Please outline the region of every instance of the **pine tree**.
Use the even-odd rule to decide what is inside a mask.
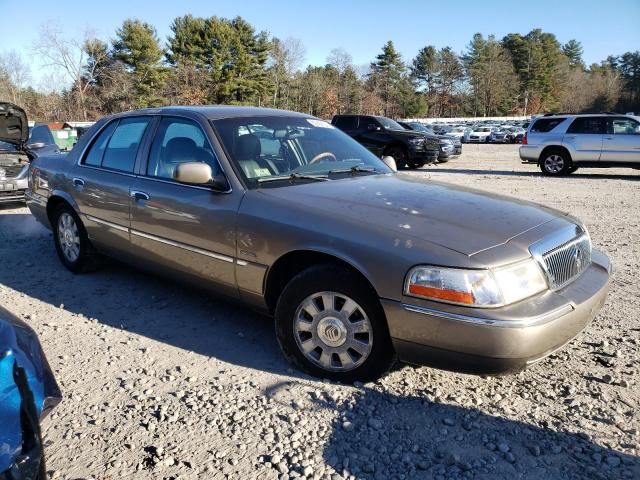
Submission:
[[[132,74],[134,84],[138,97],[137,107],[157,106],[163,103],[158,94],[164,82],[166,71],[161,64],[164,52],[160,45],[155,28],[149,24],[136,20],[126,19],[116,33],[116,39],[113,43],[112,54],[113,58],[122,62]]]
[[[562,51],[567,58],[569,62],[569,64],[572,68],[577,67],[584,69],[585,67],[584,63],[582,59],[583,49],[581,43],[574,39],[572,39],[562,46]]]

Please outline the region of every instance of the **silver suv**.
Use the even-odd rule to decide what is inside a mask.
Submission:
[[[533,121],[523,140],[519,153],[523,161],[538,164],[545,175],[556,176],[569,174],[581,167],[606,167],[623,166],[640,168],[640,117],[618,114],[557,114],[540,117]]]

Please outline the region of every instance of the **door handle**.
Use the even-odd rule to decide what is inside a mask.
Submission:
[[[613,140],[613,137],[603,137],[607,140]]]
[[[147,193],[140,191],[131,191],[130,195],[136,200],[148,200],[151,198],[150,197]]]
[[[85,181],[82,178],[74,177],[72,180],[74,186],[79,186],[77,187],[83,186],[85,185]]]

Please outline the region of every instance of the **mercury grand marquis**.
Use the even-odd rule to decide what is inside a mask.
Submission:
[[[397,360],[468,372],[491,373],[521,370],[565,345],[589,323],[604,302],[610,283],[610,262],[592,243],[585,224],[568,214],[529,202],[395,172],[393,158],[380,159],[329,123],[305,114],[261,108],[212,106],[147,109],[109,116],[97,122],[68,155],[37,158],[29,168],[27,200],[31,213],[54,233],[55,248],[63,265],[76,274],[96,267],[101,256],[110,256],[139,267],[154,270],[227,296],[275,317],[275,333],[286,358],[313,375],[344,381],[374,379],[388,370]]]

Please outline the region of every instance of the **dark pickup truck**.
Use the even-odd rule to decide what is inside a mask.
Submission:
[[[379,157],[390,156],[394,158],[399,169],[407,167],[418,168],[428,163],[436,163],[439,153],[439,142],[436,136],[432,139],[418,132],[409,131],[405,129],[395,121],[382,116],[354,115],[335,115],[332,120],[332,124],[349,135]]]

